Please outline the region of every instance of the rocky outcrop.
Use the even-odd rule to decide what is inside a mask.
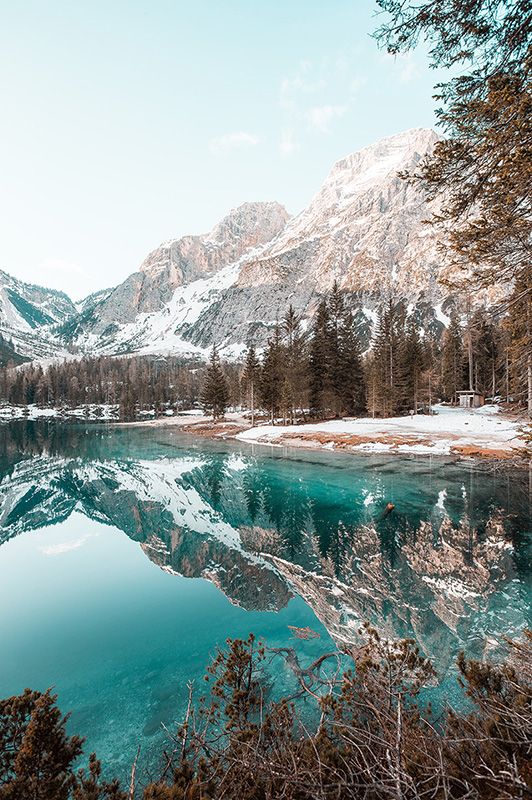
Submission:
[[[337,162],[308,207],[298,216],[289,221],[280,237],[264,248],[258,257],[245,261],[238,279],[238,286],[256,286],[281,282],[288,283],[295,287],[303,280],[311,279],[318,292],[328,291],[336,280],[343,288],[371,295],[390,290],[415,300],[424,292],[434,289],[438,265],[434,239],[423,223],[430,215],[421,192],[398,177],[398,171],[414,169],[425,154],[431,151],[438,137],[432,130],[416,129],[384,139]]]
[[[299,215],[289,221],[281,234],[257,254],[243,261],[235,284],[227,288],[217,303],[208,307],[189,329],[182,332],[186,339],[202,347],[208,347],[214,339],[230,344],[237,342],[263,344],[277,321],[284,315],[289,304],[310,320],[322,294],[329,291],[335,281],[346,291],[364,343],[368,343],[372,313],[386,296],[403,297],[416,308],[425,327],[442,330],[434,308],[443,300],[437,281],[441,266],[433,230],[424,223],[430,215],[423,193],[398,177],[398,171],[414,169],[425,154],[431,151],[438,137],[430,130],[418,129],[384,139],[338,162],[308,207]]]
[[[168,310],[168,306],[178,288],[211,278],[228,266],[236,262],[246,253],[270,241],[285,227],[288,215],[284,208],[276,202],[266,203],[246,203],[231,212],[207,234],[199,236],[187,236],[165,242],[149,254],[138,270],[117,287],[94,308],[90,318],[82,325],[78,343],[92,349],[113,348],[120,326],[138,321],[141,315],[154,315],[159,312]],[[137,349],[147,336],[138,336],[138,330],[133,330],[130,335],[131,349]],[[155,315],[152,322],[156,325]]]
[[[94,294],[75,309],[66,296],[48,292],[49,299],[40,304],[30,298],[27,286],[22,302],[0,289],[1,312],[20,333],[32,337],[33,326],[39,327],[39,337],[50,323],[64,322],[54,334],[64,343],[75,344],[84,352],[98,354],[169,353],[204,357],[215,340],[229,358],[251,343],[262,346],[290,304],[310,322],[321,296],[338,281],[354,314],[364,346],[368,345],[378,303],[390,296],[406,299],[425,328],[441,332],[445,319],[439,306],[445,300],[437,282],[442,268],[433,229],[424,223],[431,214],[421,190],[400,179],[397,172],[414,169],[438,139],[431,130],[416,129],[385,138],[337,162],[309,205],[292,220],[279,203],[247,203],[233,210],[207,234],[168,240],[150,253],[138,269],[119,286]]]

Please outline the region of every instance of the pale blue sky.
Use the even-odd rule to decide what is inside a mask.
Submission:
[[[311,200],[335,161],[381,137],[413,127],[434,127],[432,87],[437,78],[421,51],[395,60],[383,53],[369,35],[376,27],[374,0],[217,0],[150,0],[90,0],[0,0],[1,126],[0,268],[22,279],[65,290],[75,299],[118,282],[137,269],[147,253],[165,239],[207,231],[233,207],[250,200],[278,200],[294,215]]]

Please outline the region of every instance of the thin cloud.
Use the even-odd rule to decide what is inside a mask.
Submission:
[[[356,76],[350,83],[349,87],[349,91],[351,95],[356,95],[360,90],[362,88],[367,84],[367,77],[363,76]]]
[[[294,152],[298,149],[299,145],[294,141],[293,136],[293,129],[284,129],[282,132],[280,144],[280,151],[282,156],[286,158],[292,156]]]
[[[281,107],[287,109],[294,109],[298,106],[300,94],[307,95],[315,93],[320,91],[326,87],[326,82],[322,77],[314,81],[310,82],[304,79],[302,75],[297,75],[293,78],[284,78],[281,82],[279,93],[279,102]],[[306,62],[305,71],[309,70],[309,62]]]
[[[336,118],[341,118],[347,110],[347,105],[337,106],[328,104],[326,105],[312,108],[309,113],[309,121],[310,127],[325,133],[329,132],[331,122]]]
[[[239,131],[220,137],[215,138],[211,140],[209,147],[214,156],[219,156],[233,149],[247,149],[255,147],[261,142],[258,137],[243,131]]]
[[[359,74],[360,60],[359,54],[353,48],[339,51],[336,56],[327,56],[315,61],[301,61],[293,74],[283,78],[279,86],[279,106],[283,113],[279,150],[281,157],[290,157],[303,143],[309,132],[330,133],[334,123],[344,116],[357,102],[357,94],[367,81],[366,77]]]
[[[379,58],[380,62],[388,66],[390,70],[390,77],[397,83],[403,85],[409,84],[421,77],[421,71],[415,58],[412,53],[393,55],[386,52],[380,54]]]

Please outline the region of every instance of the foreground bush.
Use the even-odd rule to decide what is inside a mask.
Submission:
[[[251,635],[247,640],[228,640],[226,648],[219,649],[206,677],[207,690],[194,709],[191,697],[185,721],[169,738],[155,781],[137,787],[135,796],[147,800],[201,800],[213,798],[320,800],[358,798],[370,800],[434,798],[449,800],[456,798],[532,798],[532,634],[527,631],[521,641],[507,641],[507,659],[498,667],[458,658],[459,680],[470,710],[463,714],[448,709],[436,721],[422,701],[422,688],[434,679],[434,670],[409,639],[395,644],[380,639],[377,633],[366,626],[364,647],[324,654],[311,665],[302,666],[296,647],[268,648]],[[23,695],[0,702],[0,799],[16,800],[91,800],[133,798],[135,780],[126,792],[115,782],[102,782],[99,762],[91,755],[88,772],[74,771],[73,764],[81,752],[82,739],[67,736],[53,695],[27,691]],[[270,664],[281,657],[294,675],[293,697],[273,702]]]

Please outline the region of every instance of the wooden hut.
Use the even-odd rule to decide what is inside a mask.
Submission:
[[[459,395],[459,405],[463,408],[477,408],[484,405],[485,396],[481,393],[474,390],[463,390],[456,393]]]

